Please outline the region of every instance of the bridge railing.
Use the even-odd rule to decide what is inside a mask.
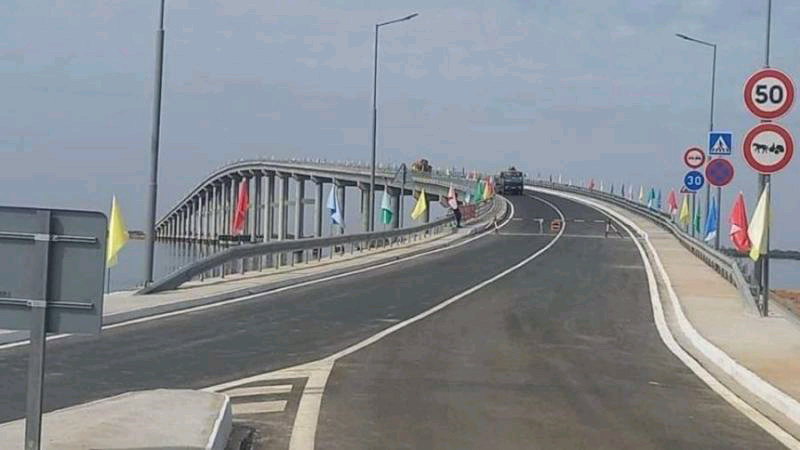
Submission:
[[[311,238],[275,241],[234,246],[184,266],[165,277],[138,291],[137,294],[149,294],[177,288],[184,283],[194,279],[203,279],[205,274],[221,267],[223,276],[225,265],[238,264],[242,274],[247,272],[246,260],[255,258],[273,260],[273,269],[280,268],[285,254],[288,264],[294,264],[295,254],[304,257],[306,262],[310,262],[309,251],[315,251],[316,255],[313,259],[322,260],[323,249],[330,249],[329,257],[333,258],[337,254],[344,255],[349,244],[350,254],[371,249],[397,245],[415,241],[421,237],[425,237],[452,232],[455,224],[451,214],[436,221],[414,227],[320,238]],[[495,212],[498,203],[494,197],[480,203],[476,206],[476,216],[472,221],[478,221]],[[264,266],[259,264],[257,270],[261,270]]]
[[[747,307],[762,313],[763,309],[754,287],[748,282],[736,260],[708,246],[703,242],[684,231],[674,222],[672,216],[662,211],[651,209],[634,201],[602,191],[592,190],[578,186],[571,186],[543,181],[527,180],[526,185],[555,189],[574,193],[607,201],[646,217],[656,223],[676,237],[683,246],[737,288]]]

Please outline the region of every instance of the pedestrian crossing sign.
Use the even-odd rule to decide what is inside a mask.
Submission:
[[[732,151],[732,133],[728,132],[709,132],[709,147],[708,155],[730,155]]]

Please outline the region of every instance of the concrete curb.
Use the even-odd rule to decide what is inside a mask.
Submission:
[[[205,447],[206,450],[225,450],[233,427],[232,409],[229,395],[222,394],[226,398],[216,420]]]
[[[446,243],[441,243],[418,249],[399,255],[384,257],[371,262],[354,265],[348,267],[328,270],[318,273],[282,281],[270,282],[260,285],[217,294],[209,296],[194,298],[163,305],[158,305],[131,311],[108,315],[103,318],[103,326],[111,325],[143,318],[221,302],[245,296],[264,293],[296,284],[312,281],[366,268],[375,265],[397,260],[448,247],[476,234],[482,233],[490,228],[492,222],[490,221],[482,227],[480,223],[463,236]],[[29,333],[26,329],[0,335],[0,345],[24,341],[28,339]],[[504,203],[504,215],[507,214],[508,206]]]
[[[751,406],[795,437],[800,438],[800,402],[777,388],[737,362],[731,357],[701,335],[693,326],[685,315],[676,292],[655,248],[646,233],[628,218],[590,199],[583,198],[575,194],[570,194],[548,189],[536,188],[567,198],[578,199],[586,204],[601,210],[615,217],[642,237],[647,246],[648,253],[654,261],[668,294],[670,307],[678,327],[670,326],[670,329],[681,337],[678,341],[685,350],[717,377],[718,381],[737,394],[748,399]],[[688,341],[692,345],[685,345]]]

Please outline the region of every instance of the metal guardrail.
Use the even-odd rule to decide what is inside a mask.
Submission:
[[[633,201],[601,191],[591,190],[583,187],[562,185],[557,183],[527,180],[526,185],[555,189],[599,199],[612,203],[646,217],[664,228],[676,237],[686,249],[705,263],[738,289],[747,307],[756,309],[763,316],[763,307],[753,286],[747,281],[738,264],[734,259],[706,245],[701,241],[688,234],[672,221],[672,217],[668,214],[660,211],[653,210]]]
[[[184,283],[221,267],[224,277],[224,265],[239,262],[242,269],[239,273],[246,273],[245,259],[267,257],[276,262],[274,268],[279,268],[282,256],[288,254],[289,263],[294,265],[294,255],[300,253],[309,262],[306,251],[317,250],[316,260],[322,260],[322,249],[330,248],[330,259],[338,253],[345,254],[344,246],[350,244],[350,254],[370,248],[378,248],[406,242],[412,239],[416,241],[420,235],[436,235],[445,231],[452,232],[454,223],[453,215],[449,215],[436,221],[414,227],[320,238],[312,238],[266,242],[233,246],[225,250],[189,264],[161,279],[138,291],[137,294],[149,294],[177,288]],[[476,209],[476,218],[471,221],[478,221],[488,213],[495,211],[495,196],[488,200],[480,202]],[[341,248],[340,253],[335,250]]]

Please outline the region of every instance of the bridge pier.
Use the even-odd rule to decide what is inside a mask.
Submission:
[[[271,241],[274,229],[274,214],[275,192],[275,175],[273,171],[266,174],[266,194],[264,199],[263,222],[263,241],[266,242]]]
[[[315,184],[315,188],[314,219],[314,233],[315,237],[322,237],[322,228],[323,206],[324,184],[319,178],[312,178]]]
[[[369,225],[370,221],[369,212],[370,189],[370,185],[365,183],[359,183],[359,187],[361,194],[361,200],[362,230],[366,232],[369,231]]]
[[[251,208],[252,210],[252,223],[251,242],[256,242],[258,233],[262,228],[261,224],[262,216],[261,212],[263,207],[262,203],[263,177],[260,171],[254,176],[254,188],[253,186],[254,194],[254,201]]]
[[[390,225],[391,229],[395,229],[399,228],[400,211],[399,210],[401,195],[400,189],[386,187],[389,196],[391,211],[392,209],[392,220]]]
[[[296,182],[295,210],[294,225],[294,239],[303,239],[304,219],[304,211],[305,183],[306,177],[302,175],[294,175]],[[293,254],[294,262],[297,263],[302,262],[303,251],[298,251]]]
[[[283,173],[279,173],[278,176],[280,180],[280,194],[278,208],[277,240],[285,240],[287,231],[288,219],[287,215],[288,211],[289,180],[289,174]]]
[[[339,230],[339,234],[345,234],[345,198],[345,190],[346,186],[342,181],[337,180],[335,185],[338,193],[336,193],[342,219],[342,224],[338,226]]]

